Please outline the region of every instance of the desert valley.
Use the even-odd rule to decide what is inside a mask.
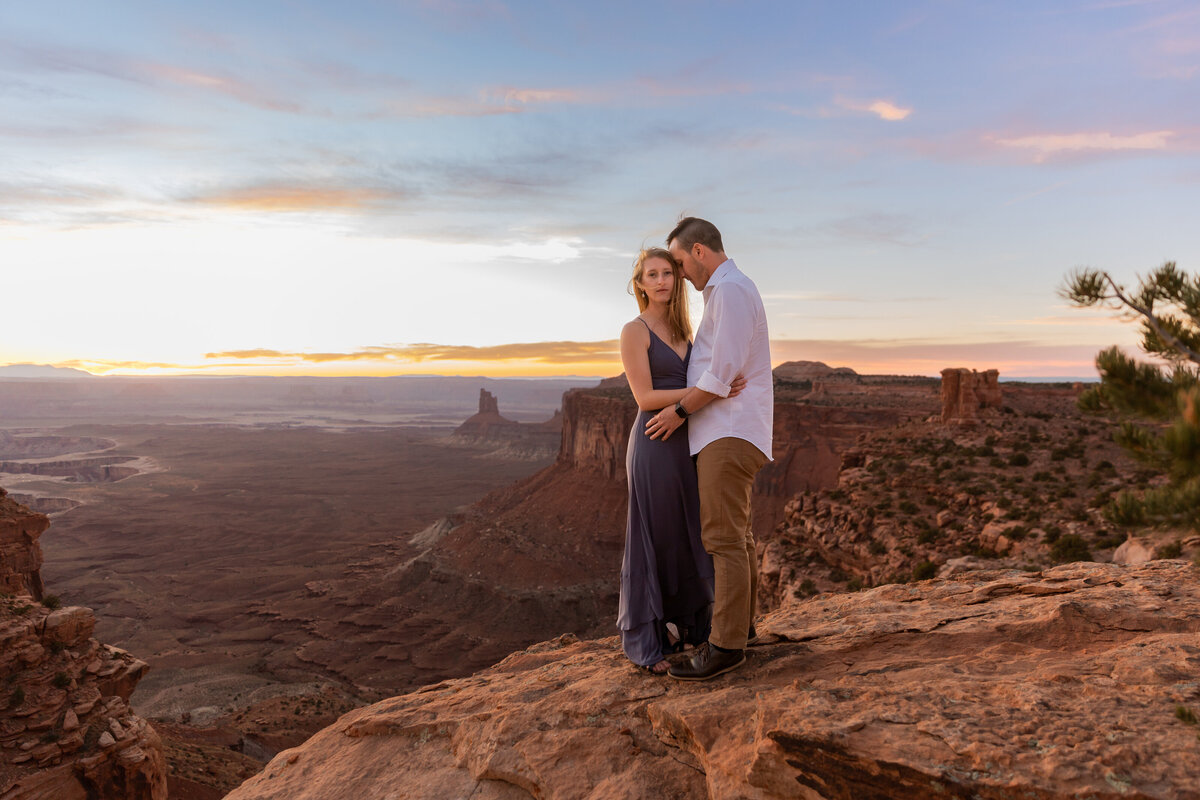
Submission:
[[[635,408],[624,381],[504,381],[444,384],[363,379],[178,380],[0,380],[0,544],[8,704],[0,714],[0,797],[238,798],[362,797],[651,797],[961,798],[1200,797],[1193,776],[1200,750],[1192,709],[1200,713],[1200,591],[1194,566],[1200,536],[1170,529],[1130,536],[1101,513],[1116,491],[1155,480],[1112,442],[1110,421],[1077,410],[1078,385],[997,382],[997,374],[948,369],[941,379],[864,375],[807,361],[776,368],[775,455],[754,486],[764,635],[744,670],[702,688],[649,679],[624,662],[613,634],[625,514],[624,452]]]

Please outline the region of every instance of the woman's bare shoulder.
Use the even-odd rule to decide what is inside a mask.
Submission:
[[[621,333],[622,340],[632,337],[634,341],[644,341],[649,342],[649,334],[647,326],[640,317],[635,317],[623,326]]]

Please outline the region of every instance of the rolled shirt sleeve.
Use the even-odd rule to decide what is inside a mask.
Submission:
[[[740,285],[727,283],[714,287],[706,302],[705,315],[711,314],[715,322],[712,339],[712,356],[709,368],[702,373],[695,383],[697,388],[723,398],[728,396],[733,380],[743,371],[749,355],[752,335],[756,329],[756,305]]]

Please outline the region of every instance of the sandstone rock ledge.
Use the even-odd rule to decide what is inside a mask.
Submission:
[[[831,800],[1159,798],[1177,800],[1200,798],[1200,727],[1176,716],[1180,706],[1200,714],[1200,574],[1182,561],[1155,561],[1136,568],[1078,562],[1039,573],[989,572],[797,601],[769,615],[760,626],[765,644],[752,648],[745,668],[706,684],[679,683],[638,673],[621,657],[615,638],[581,642],[568,637],[531,647],[472,677],[447,681],[352,712],[299,747],[282,753],[226,800],[280,800],[420,798],[826,798]]]

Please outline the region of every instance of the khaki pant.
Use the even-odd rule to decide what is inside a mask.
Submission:
[[[767,460],[766,456],[747,440],[726,436],[707,445],[699,453],[696,461],[700,499],[702,543],[714,560],[715,594],[710,642],[725,649],[744,649],[751,620],[756,607],[757,575],[757,558],[751,526],[751,496],[755,475]]]

